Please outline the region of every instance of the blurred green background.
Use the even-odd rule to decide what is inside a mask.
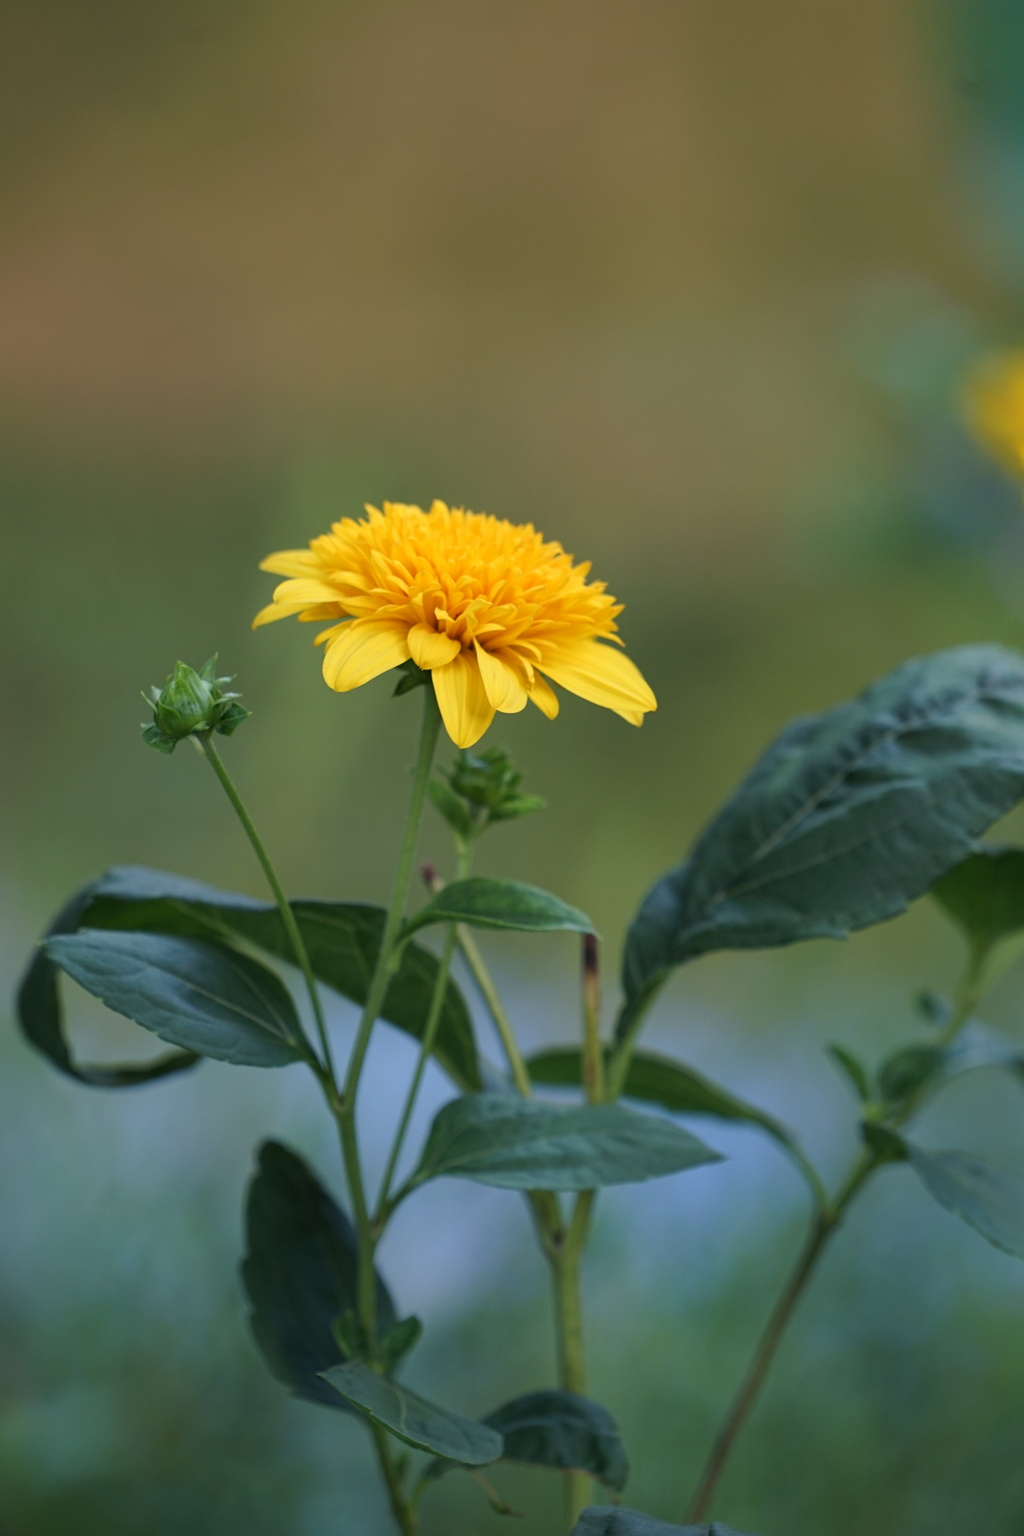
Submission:
[[[1020,494],[971,445],[957,420],[956,380],[980,349],[1024,332],[1024,9],[1014,0],[864,0],[852,7],[793,0],[523,0],[515,5],[304,0],[7,0],[0,19],[0,503],[4,529],[1,948],[8,982],[64,894],[111,862],[143,862],[259,893],[253,862],[211,779],[189,752],[164,761],[139,745],[140,688],[218,649],[255,715],[224,751],[295,893],[381,900],[389,885],[417,707],[382,682],[340,698],[324,689],[308,628],[248,629],[271,584],[256,563],[374,500],[440,498],[536,524],[594,567],[626,605],[622,633],[661,701],[641,732],[570,697],[554,726],[532,711],[496,727],[551,809],[493,835],[481,867],[546,885],[592,913],[606,939],[609,1014],[620,935],[638,901],[786,718],[836,701],[909,654],[970,640],[1024,641],[1024,530]],[[338,1184],[334,1146],[301,1075],[216,1067],[135,1093],[105,1094],[61,1080],[7,1025],[0,1047],[0,1536],[319,1536],[390,1531],[358,1424],[287,1400],[250,1349],[236,1278],[242,1193],[257,1140],[284,1135]],[[1024,1525],[1024,1271],[932,1206],[896,1171],[879,1182],[831,1253],[721,1491],[720,1516],[762,1536],[929,1536],[948,1529],[1017,1536]],[[774,1152],[749,1135],[704,1128],[726,1165],[602,1199],[588,1283],[593,1394],[618,1415],[636,1467],[627,1501],[676,1520],[799,1232],[803,1195]],[[914,1032],[913,991],[952,985],[959,955],[938,914],[925,906],[844,945],[708,959],[676,980],[660,1004],[650,1038],[794,1121],[831,1172],[853,1147],[853,1106],[821,1049],[832,1038],[875,1052]],[[552,1380],[545,1278],[518,1201],[502,1192],[444,1186],[419,1196],[390,1234],[382,1260],[401,1305],[428,1328],[409,1381],[468,1413]],[[527,1042],[573,1036],[576,956],[570,943],[508,939],[487,946]],[[1024,1160],[1020,1087],[975,1075],[932,1111],[922,1139]],[[373,1050],[364,1124],[376,1158],[411,1052],[385,1028]],[[476,1486],[453,1475],[428,1495],[425,1536],[499,1531]],[[557,1479],[511,1471],[497,1477],[539,1536],[559,1530]],[[147,1050],[137,1032],[75,998],[76,1029],[95,1055]],[[1010,974],[992,999],[991,1017],[1017,1028],[1024,978]],[[446,867],[445,830],[432,819],[422,849]]]

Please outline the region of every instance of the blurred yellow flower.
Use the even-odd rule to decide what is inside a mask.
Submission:
[[[1009,349],[989,354],[968,373],[963,388],[963,399],[968,423],[976,438],[990,453],[1017,476],[1024,476],[1024,349]]]
[[[275,553],[260,568],[286,577],[254,621],[254,627],[294,614],[304,621],[340,620],[317,637],[325,646],[323,677],[335,691],[348,691],[411,659],[421,669],[429,670],[445,727],[456,746],[470,747],[484,734],[497,712],[516,713],[530,700],[550,719],[560,706],[546,678],[638,726],[657,701],[640,672],[622,652],[600,642],[617,641],[615,618],[622,610],[600,582],[588,582],[589,564],[576,565],[558,542],[548,542],[532,527],[434,502],[428,512],[412,505],[384,503],[382,511],[368,506],[366,520],[343,519],[304,549]]]

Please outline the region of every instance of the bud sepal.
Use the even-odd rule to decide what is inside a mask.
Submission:
[[[216,677],[217,656],[213,655],[198,672],[179,660],[161,688],[151,687],[149,696],[143,694],[144,701],[153,709],[153,721],[141,727],[143,740],[156,750],[169,755],[181,739],[213,732],[230,736],[251,712],[240,703],[240,694],[226,690],[233,677]]]

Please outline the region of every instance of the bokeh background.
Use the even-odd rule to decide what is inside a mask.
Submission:
[[[190,752],[165,760],[141,749],[139,688],[218,649],[255,715],[225,750],[294,892],[382,900],[389,883],[417,708],[382,682],[342,698],[324,689],[307,629],[248,630],[270,587],[256,561],[381,498],[460,503],[538,525],[585,559],[627,605],[623,633],[661,701],[641,732],[572,698],[554,726],[530,710],[491,733],[512,749],[551,809],[493,835],[483,868],[547,885],[592,913],[605,937],[610,1013],[620,935],[636,904],[785,719],[841,698],[909,654],[978,639],[1024,643],[1024,517],[1019,490],[977,452],[960,423],[957,384],[974,357],[1024,334],[1024,11],[1015,0],[702,0],[368,3],[364,0],[8,0],[0,15],[0,506],[4,528],[1,952],[7,988],[63,895],[113,861],[148,863],[257,893],[257,871],[213,783]],[[333,1143],[301,1074],[218,1067],[140,1091],[104,1094],[63,1080],[21,1042],[9,1017],[0,1039],[0,1523],[1,1536],[316,1536],[390,1531],[358,1424],[286,1399],[250,1348],[236,1274],[243,1187],[260,1137],[285,1136],[338,1185]],[[926,1202],[906,1173],[880,1181],[834,1247],[722,1488],[719,1515],[762,1536],[926,1536],[943,1529],[1016,1536],[1024,1521],[1024,1270]],[[593,1394],[617,1413],[636,1466],[628,1502],[675,1520],[799,1234],[804,1196],[775,1152],[750,1134],[703,1127],[727,1164],[602,1199],[588,1283]],[[847,944],[705,960],[674,981],[651,1024],[651,1039],[792,1120],[831,1173],[853,1147],[853,1105],[822,1050],[833,1039],[876,1053],[915,1033],[914,991],[953,984],[958,944],[928,904]],[[452,1184],[419,1196],[389,1236],[382,1261],[402,1305],[427,1323],[408,1380],[467,1413],[552,1380],[545,1277],[516,1197]],[[576,957],[570,942],[509,939],[486,946],[528,1044],[574,1035]],[[921,1139],[1024,1159],[1020,1085],[976,1074],[931,1111]],[[411,1051],[384,1028],[373,1051],[364,1127],[377,1157]],[[425,1502],[426,1536],[501,1530],[473,1483],[452,1475]],[[539,1536],[559,1530],[557,1479],[504,1471],[497,1478]],[[75,1031],[95,1056],[146,1052],[148,1041],[74,996]],[[990,1017],[1018,1030],[1024,978],[1011,973],[992,997]],[[445,829],[432,819],[422,849],[446,867]]]

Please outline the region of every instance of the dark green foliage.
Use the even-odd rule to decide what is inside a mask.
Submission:
[[[907,1153],[911,1164],[927,1190],[940,1204],[970,1225],[991,1244],[1018,1258],[1024,1258],[1024,1178],[961,1151],[928,1152],[908,1142]]]
[[[786,1127],[765,1112],[747,1103],[688,1066],[650,1052],[635,1051],[632,1056],[622,1093],[624,1097],[655,1104],[673,1113],[701,1115],[728,1121],[748,1123],[764,1130],[787,1149],[793,1146],[793,1137]],[[580,1086],[582,1082],[582,1054],[578,1048],[569,1047],[551,1049],[537,1054],[526,1063],[531,1076],[539,1085]]]
[[[908,662],[854,700],[786,727],[697,842],[689,860],[661,879],[646,897],[629,931],[624,961],[625,1028],[672,967],[712,950],[769,947],[817,937],[838,937],[896,915],[972,851],[974,839],[1024,796],[1024,657],[999,647],[971,645]]]
[[[719,1160],[719,1155],[666,1118],[643,1115],[619,1105],[554,1106],[499,1093],[467,1095],[446,1105],[435,1118],[413,1184],[439,1177],[458,1177],[509,1189],[581,1190],[650,1179]]]
[[[524,883],[480,877],[473,877],[448,884],[407,922],[403,931],[408,935],[427,925],[440,922],[460,922],[479,928],[533,932],[570,931],[584,933],[594,932],[593,926],[584,914],[549,893]]]
[[[1000,940],[1024,929],[1024,849],[1010,846],[983,846],[943,877],[934,887],[932,893],[946,912],[965,934],[971,944],[983,952]]]
[[[336,1319],[357,1308],[357,1237],[348,1218],[301,1158],[280,1143],[267,1140],[259,1150],[257,1168],[248,1188],[245,1217],[247,1250],[240,1272],[249,1303],[252,1333],[270,1371],[298,1397],[343,1411],[353,1411],[321,1378],[321,1373],[347,1359],[334,1330]],[[379,1274],[377,1278],[377,1323],[383,1337],[398,1326],[393,1300]]]
[[[586,1398],[561,1390],[542,1390],[521,1396],[483,1417],[480,1422],[502,1434],[504,1442],[502,1460],[558,1470],[581,1470],[618,1492],[628,1480],[629,1464],[615,1421],[606,1409]],[[453,1469],[450,1463],[439,1461],[430,1466],[426,1475],[436,1478]]]
[[[912,1045],[896,1051],[880,1066],[878,1073],[878,1087],[881,1098],[888,1104],[901,1104],[912,1098],[945,1070],[949,1053],[938,1046],[924,1045]]]
[[[494,1461],[502,1455],[502,1438],[496,1431],[482,1424],[434,1404],[374,1371],[363,1362],[355,1361],[330,1367],[322,1373],[324,1380],[347,1401],[401,1440],[414,1447],[465,1465],[480,1466]]]
[[[293,959],[289,940],[275,905],[165,872],[126,865],[112,869],[76,894],[58,916],[50,933],[72,932],[79,928],[150,931],[223,943],[239,938],[291,963]],[[292,904],[316,977],[358,1005],[365,1002],[386,917],[381,909],[364,905],[298,900]],[[79,1068],[72,1060],[65,1041],[55,968],[43,950],[29,965],[18,998],[18,1018],[29,1039],[64,1071],[102,1086],[126,1086],[192,1064],[194,1057],[173,1057],[148,1068]],[[437,972],[437,958],[416,944],[405,945],[401,965],[386,994],[381,1016],[416,1039],[421,1037]],[[457,986],[449,980],[434,1055],[459,1088],[473,1090],[482,1084],[469,1013]]]
[[[826,1052],[838,1066],[853,1089],[860,1103],[870,1102],[873,1097],[873,1090],[868,1070],[855,1054],[846,1047],[837,1043],[832,1043],[826,1047]]]
[[[46,954],[65,972],[114,1011],[189,1052],[240,1065],[271,1067],[286,1065],[301,1058],[299,1022],[290,995],[276,975],[246,955],[199,941],[150,933],[108,932],[85,929],[46,940]]]

